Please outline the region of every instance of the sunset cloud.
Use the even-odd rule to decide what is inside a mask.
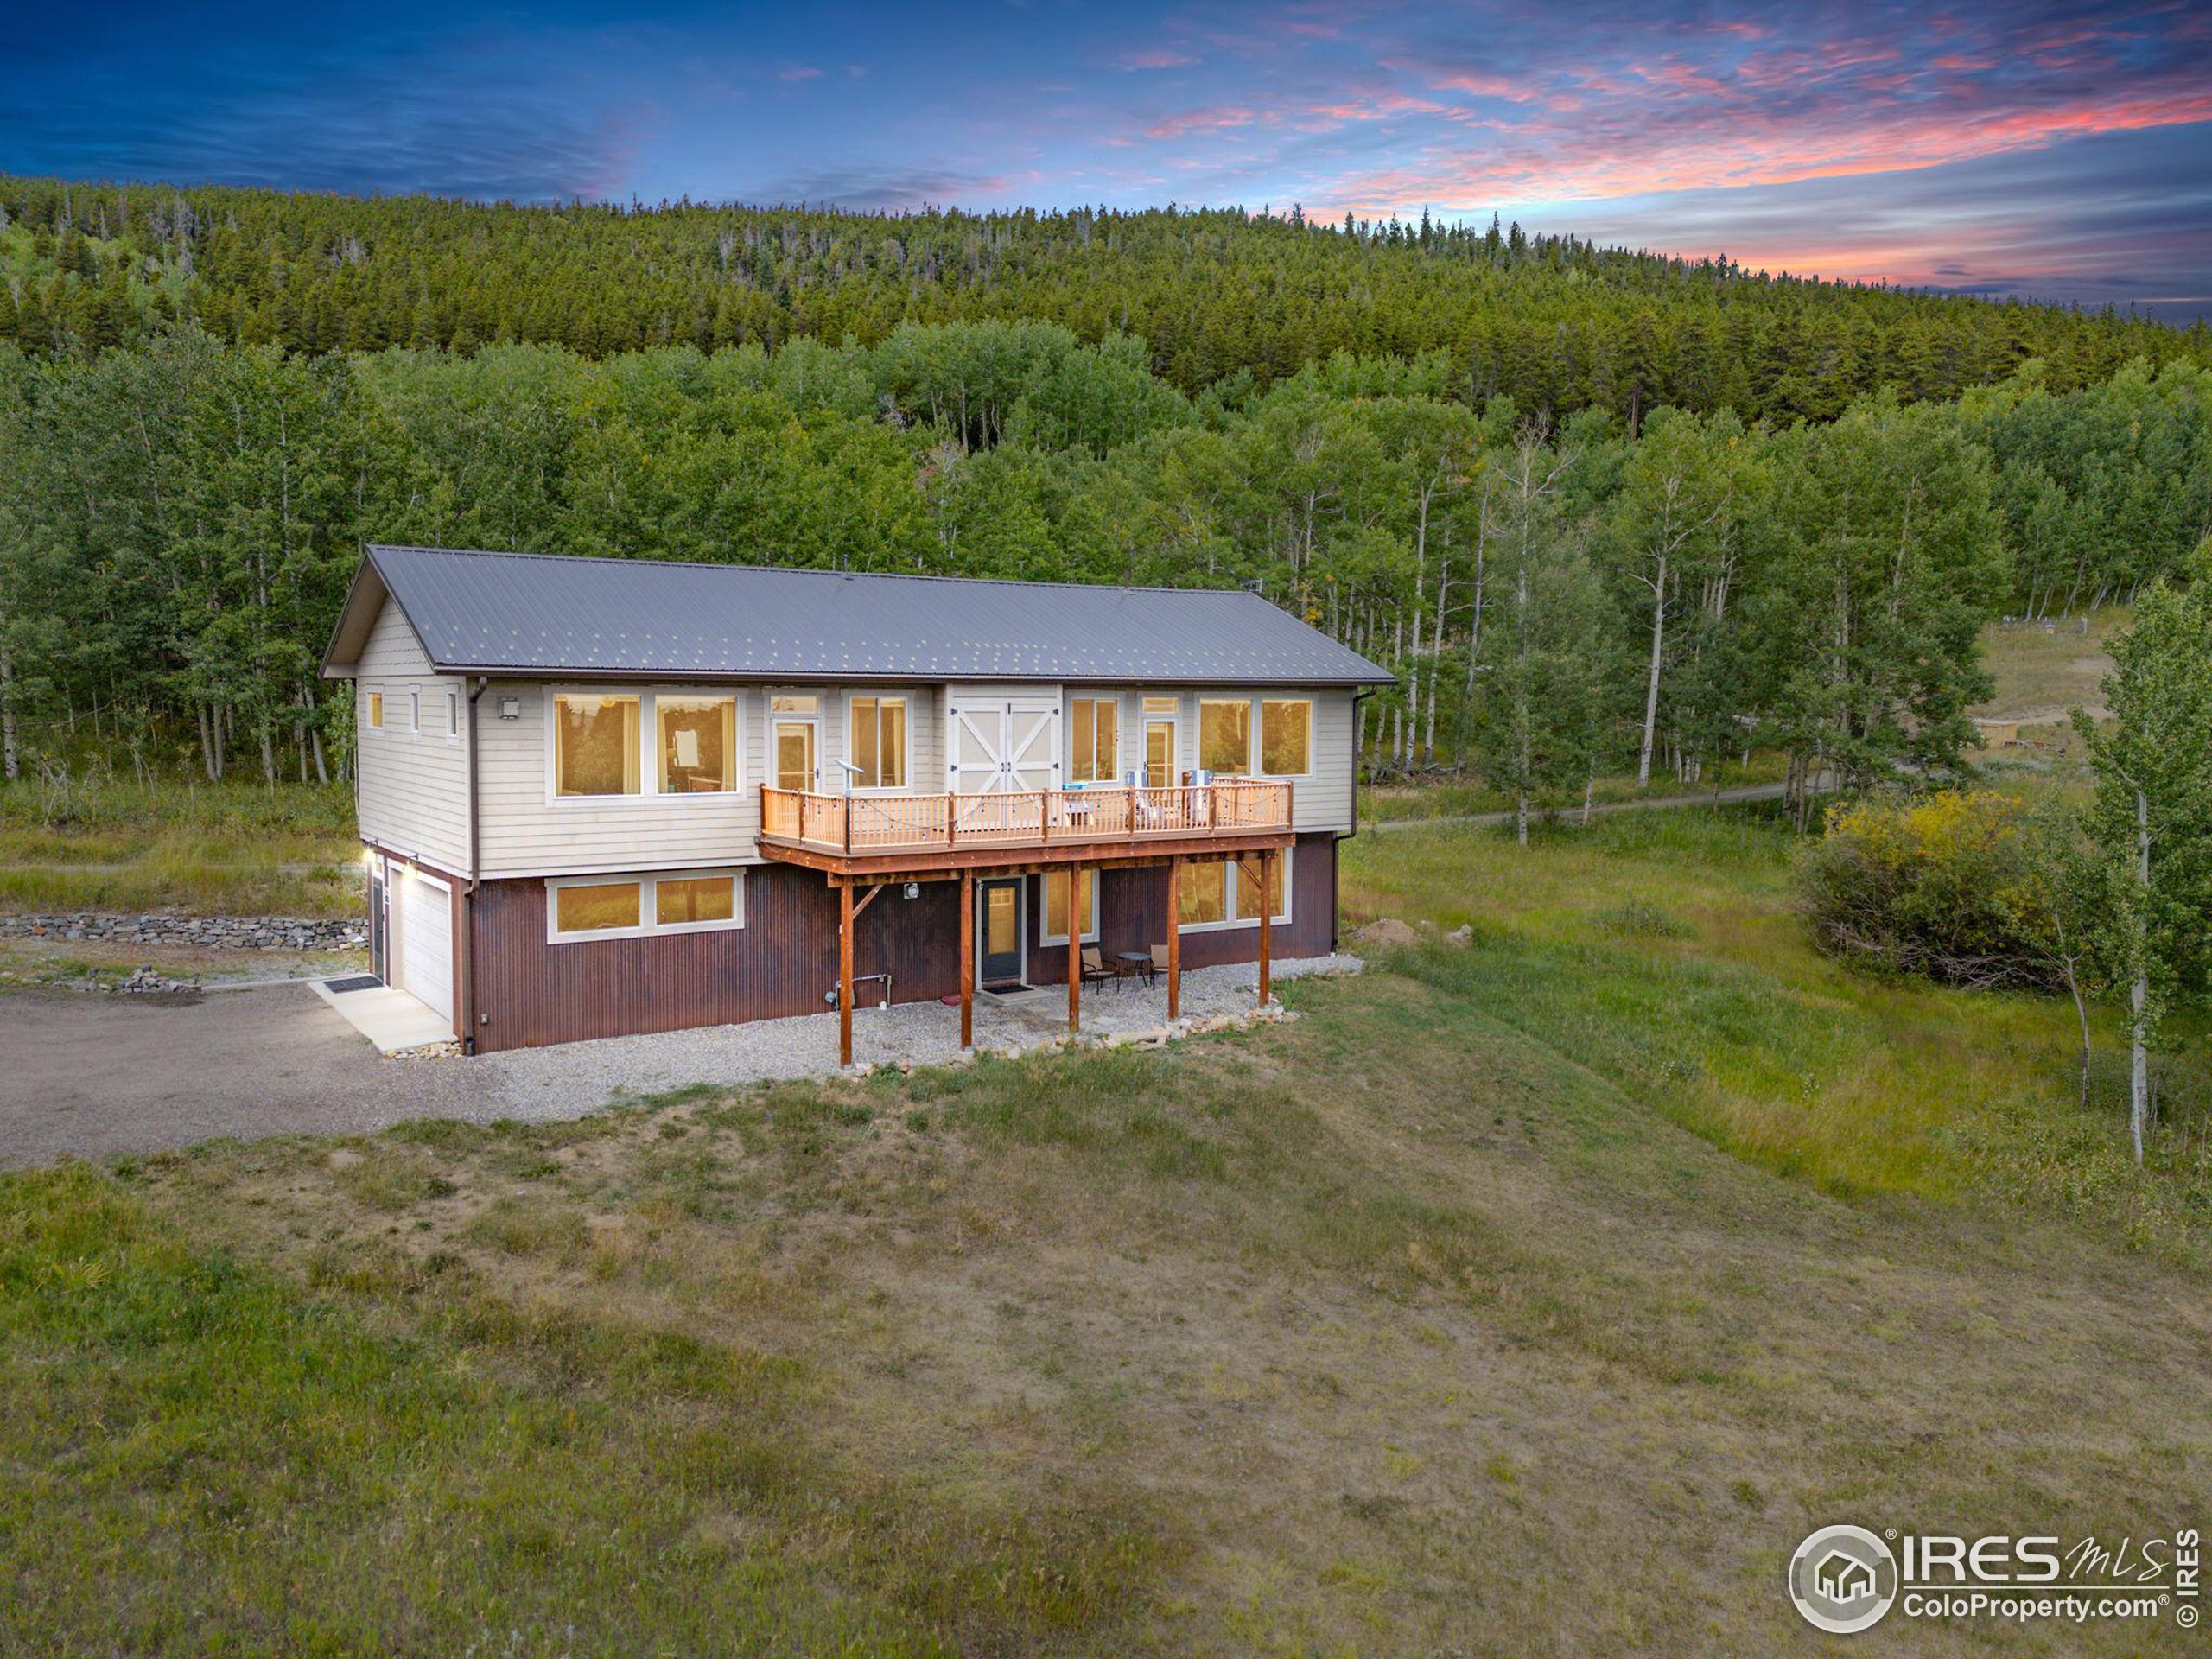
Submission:
[[[1307,0],[1270,5],[1137,0],[1103,11],[1028,4],[955,18],[934,8],[855,0],[779,9],[649,0],[616,13],[569,0],[522,16],[474,0],[397,0],[364,30],[326,13],[244,0],[214,29],[136,0],[126,29],[24,33],[0,94],[1,166],[82,176],[196,179],[554,200],[581,196],[838,200],[872,207],[1300,202],[1316,217],[1508,217],[1660,249],[1753,251],[1771,267],[1990,290],[2174,302],[2184,315],[2212,283],[2204,155],[2212,152],[2212,10],[2172,0],[1831,4],[1831,0],[1558,0],[1540,9],[1506,0]],[[753,98],[764,81],[807,95]]]

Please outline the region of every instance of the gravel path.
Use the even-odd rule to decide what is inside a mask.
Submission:
[[[837,1018],[825,1014],[499,1052],[466,1064],[491,1080],[483,1116],[547,1121],[581,1116],[620,1096],[654,1095],[696,1084],[720,1085],[833,1074],[837,1071]],[[944,1063],[957,1056],[958,1009],[931,1001],[857,1009],[853,1021],[855,1065]],[[1039,1047],[1065,1036],[1065,990],[1049,987],[1008,999],[977,996],[975,1035],[978,1048],[1001,1052]],[[1133,981],[1122,986],[1089,986],[1083,997],[1083,1032],[1098,1039],[1158,1031],[1166,1024],[1165,984],[1148,990]],[[1183,976],[1181,1014],[1186,1024],[1249,1010],[1256,992],[1256,969],[1247,964],[1192,969]],[[1275,963],[1274,979],[1359,971],[1359,958],[1341,955]]]
[[[13,992],[0,997],[0,1166],[176,1147],[219,1135],[248,1140],[287,1133],[367,1134],[412,1118],[548,1121],[580,1116],[614,1101],[701,1084],[727,1085],[835,1073],[837,1020],[830,1014],[516,1051],[479,1058],[380,1058],[338,1014],[300,983],[211,995],[102,995],[68,991]],[[937,1063],[956,1057],[957,1009],[930,1002],[855,1013],[855,1061]],[[977,998],[977,1044],[1000,1052],[1039,1047],[1065,1036],[1065,993],[1046,989],[1012,1001]],[[1089,988],[1084,998],[1084,1030],[1094,1038],[1156,1031],[1166,1025],[1164,989]],[[1183,976],[1185,1024],[1250,1010],[1256,970],[1249,966],[1195,969]],[[1358,970],[1357,958],[1341,957],[1281,962],[1276,977]]]

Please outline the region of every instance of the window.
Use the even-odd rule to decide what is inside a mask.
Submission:
[[[639,754],[639,701],[635,696],[563,696],[554,698],[556,793],[561,796],[633,795],[640,792]]]
[[[735,913],[735,879],[734,875],[663,877],[655,881],[655,925],[664,928],[688,927],[703,924],[732,922]]]
[[[370,692],[367,700],[367,726],[373,729],[381,729],[384,724],[384,699],[381,692]]]
[[[1251,706],[1248,698],[1233,701],[1201,700],[1199,767],[1216,774],[1234,776],[1247,773],[1250,770]]]
[[[419,691],[410,691],[410,733],[419,734],[422,728],[421,712],[421,696]]]
[[[1262,888],[1260,855],[1254,854],[1224,862],[1192,863],[1183,866],[1179,880],[1179,925],[1185,931],[1233,926],[1257,926]],[[1266,892],[1274,922],[1287,923],[1291,919],[1288,890],[1289,851],[1276,856],[1274,880]]]
[[[849,699],[849,761],[859,769],[851,774],[852,787],[864,789],[903,789],[906,784],[906,700],[903,697],[854,696]]]
[[[1070,780],[1085,783],[1111,783],[1118,780],[1118,708],[1115,700],[1079,698],[1072,702],[1070,735]]]
[[[560,935],[637,929],[640,925],[642,882],[628,881],[563,885],[554,889],[554,931]]]
[[[1066,944],[1069,877],[1065,870],[1044,874],[1045,918],[1041,943]],[[1087,941],[1098,938],[1097,905],[1097,871],[1084,871],[1082,898],[1081,937]]]
[[[734,870],[665,872],[650,876],[569,878],[548,881],[548,938],[560,943],[721,930],[743,926],[741,874]]]
[[[1144,699],[1143,747],[1144,784],[1147,788],[1161,789],[1173,785],[1176,780],[1177,757],[1176,753],[1179,699],[1173,696],[1148,696]]]
[[[1261,772],[1269,775],[1292,777],[1306,775],[1311,770],[1313,703],[1307,699],[1262,699],[1261,705]]]
[[[1226,865],[1217,862],[1185,864],[1179,874],[1179,924],[1185,928],[1217,925],[1227,920]]]
[[[458,692],[449,691],[446,695],[446,733],[448,737],[457,737],[461,732],[460,698]]]
[[[658,788],[662,793],[725,792],[737,787],[736,702],[733,697],[698,697],[662,695],[654,699],[659,754]]]

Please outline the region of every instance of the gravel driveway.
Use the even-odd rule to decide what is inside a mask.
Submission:
[[[0,997],[0,1166],[156,1150],[214,1136],[368,1133],[413,1117],[547,1121],[579,1116],[625,1095],[832,1073],[836,1068],[836,1018],[831,1014],[509,1052],[476,1058],[383,1059],[338,1014],[301,984],[176,999],[56,992]],[[927,1001],[855,1012],[855,1062],[946,1061],[957,1052],[957,1009]],[[997,1050],[1034,1047],[1065,1034],[1065,992],[1048,990],[1014,1001],[977,998],[976,1044]],[[1164,989],[1089,988],[1084,1000],[1084,1029],[1093,1036],[1153,1031],[1166,1022]],[[1197,969],[1184,975],[1183,1016],[1198,1020],[1250,1007],[1256,973],[1249,965]],[[1275,977],[1357,970],[1357,958],[1339,957],[1279,963]]]

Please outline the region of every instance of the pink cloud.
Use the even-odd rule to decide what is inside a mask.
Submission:
[[[778,79],[786,83],[797,83],[821,77],[823,72],[820,68],[809,66],[792,66],[779,72]]]
[[[1236,105],[1192,110],[1160,119],[1145,130],[1145,137],[1155,139],[1176,139],[1195,133],[1236,129],[1252,124],[1256,118],[1253,110]]]
[[[1126,72],[1154,71],[1196,65],[1199,59],[1174,48],[1153,48],[1122,54],[1118,66]]]

